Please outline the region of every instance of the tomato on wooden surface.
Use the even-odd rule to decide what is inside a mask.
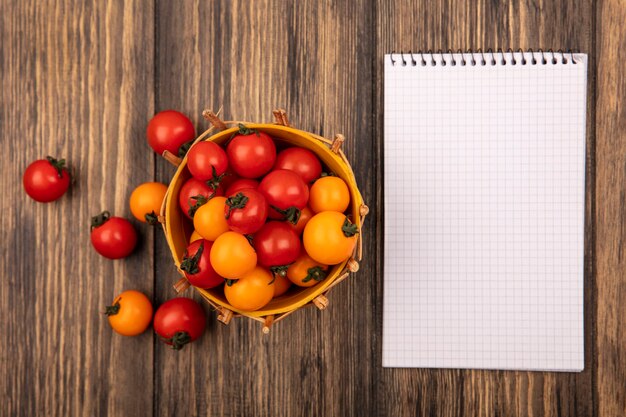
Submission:
[[[224,209],[224,215],[227,223],[230,229],[236,232],[244,234],[249,234],[256,233],[264,225],[268,215],[269,207],[265,197],[259,192],[253,189],[245,189],[227,197]]]
[[[314,260],[303,250],[294,263],[288,267],[286,277],[293,283],[301,287],[309,287],[317,284],[326,278],[327,274],[328,265],[322,264]]]
[[[230,165],[234,172],[241,177],[246,178],[258,178],[270,171],[274,164],[276,159],[276,147],[271,137],[267,134],[263,132],[248,128],[240,123],[238,132],[229,142],[226,149]]]
[[[189,243],[191,243],[197,240],[202,239],[203,239],[201,235],[195,230],[194,230],[191,235],[189,241]]]
[[[229,230],[229,226],[225,218],[224,214],[226,207],[227,198],[220,196],[218,197],[214,197],[198,208],[193,218],[194,229],[205,239],[212,241],[214,241],[222,234]]]
[[[299,254],[301,249],[301,243],[297,234],[290,225],[284,222],[274,221],[269,221],[254,235],[253,244],[257,254],[259,264],[269,268],[274,272],[278,274],[284,275],[288,265],[295,261]]]
[[[206,322],[206,316],[201,306],[192,299],[180,297],[169,300],[161,305],[155,313],[153,326],[155,331],[166,344],[171,345],[174,350],[179,350],[185,345],[199,338],[204,333]]]
[[[209,141],[202,141],[192,146],[187,155],[187,167],[194,178],[203,181],[211,181],[214,188],[217,188],[217,186],[224,176],[228,168],[228,159],[226,153],[220,146],[213,142]]]
[[[273,171],[264,177],[259,185],[258,189],[265,197],[270,207],[269,217],[273,219],[283,219],[287,220],[293,224],[297,224],[300,214],[300,210],[306,206],[309,198],[309,191],[307,186],[299,175],[292,171],[282,169]]]
[[[273,298],[275,289],[273,276],[268,270],[259,266],[257,266],[250,271],[240,277],[240,279],[227,282],[224,288],[224,293],[229,303],[234,307],[240,310],[249,311],[255,311],[265,306]]]
[[[26,192],[33,200],[40,202],[50,202],[56,200],[66,193],[70,185],[70,175],[65,166],[65,159],[58,160],[49,156],[45,159],[37,160],[31,163],[26,169],[23,175],[23,185]]]
[[[140,185],[131,193],[130,200],[130,206],[131,212],[136,219],[142,222],[154,225],[158,224],[158,217],[167,189],[167,185],[157,182],[148,182]]]
[[[192,177],[185,182],[181,188],[179,195],[179,205],[184,214],[190,219],[192,220],[198,208],[215,196],[222,196],[222,191],[221,187],[213,188],[204,182]]]
[[[210,262],[210,253],[213,243],[207,240],[200,239],[191,243],[186,250],[180,265],[180,269],[184,272],[186,277],[190,284],[200,288],[208,289],[216,287],[224,283],[224,279],[215,272]]]
[[[282,276],[282,275],[278,274],[274,275],[275,280],[274,281],[274,298],[278,297],[282,295],[287,292],[290,287],[291,287],[292,283],[286,276]]]
[[[289,223],[291,227],[295,230],[299,237],[302,235],[304,228],[310,219],[314,214],[312,210],[307,206],[300,211],[300,216],[296,224]]]
[[[348,186],[342,179],[334,176],[326,176],[315,181],[310,189],[309,206],[316,214],[323,211],[332,211],[343,212],[348,208],[350,201],[350,195]]]
[[[320,161],[316,155],[311,151],[307,149],[299,147],[291,147],[284,150],[277,154],[276,162],[273,169],[286,169],[297,173],[303,180],[307,184],[320,177],[322,170],[322,166]]]
[[[303,241],[305,249],[309,256],[318,262],[328,265],[334,265],[342,262],[350,257],[353,251],[357,241],[358,228],[343,213],[331,211],[326,211],[317,214],[311,218],[305,227],[303,234]]]
[[[118,295],[110,306],[107,306],[105,313],[108,317],[109,322],[114,331],[125,336],[134,336],[143,333],[147,328],[152,320],[153,308],[149,299],[141,292],[134,290],[127,290]]]
[[[138,239],[137,233],[131,223],[126,219],[119,217],[112,217],[107,210],[91,218],[91,241],[93,246],[99,254],[110,259],[118,259],[123,258],[131,254],[135,247]]]
[[[224,195],[229,196],[235,194],[240,191],[247,189],[257,189],[259,184],[258,180],[242,178],[236,180],[231,183],[224,194]]]
[[[158,113],[149,121],[146,132],[148,141],[153,150],[161,156],[166,149],[174,155],[179,155],[179,150],[183,144],[192,141],[195,137],[195,129],[190,119],[180,112],[173,110],[167,110]]]
[[[213,244],[210,254],[210,258],[211,264],[217,273],[225,278],[232,279],[237,279],[249,272],[257,265],[257,254],[245,236],[237,232],[229,231],[219,236]]]

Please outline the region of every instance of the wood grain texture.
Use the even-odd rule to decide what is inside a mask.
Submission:
[[[589,86],[593,92],[594,80],[592,29],[593,5],[591,1],[534,2],[530,1],[479,2],[429,1],[380,1],[376,1],[376,24],[377,30],[376,53],[375,91],[381,92],[383,88],[383,54],[393,51],[465,49],[510,48],[578,49],[591,54]],[[593,331],[586,331],[585,336],[585,371],[579,374],[571,373],[560,374],[555,373],[451,370],[403,369],[382,369],[381,378],[382,393],[377,398],[378,414],[403,415],[501,415],[533,415],[591,415],[593,411],[593,370],[595,365]],[[593,197],[595,183],[593,175],[594,134],[592,128],[587,136],[588,162],[586,213],[586,249],[585,300],[587,307],[595,302],[592,289],[593,222]],[[379,93],[374,109],[378,142],[378,152],[382,154],[383,120],[383,99]],[[382,331],[382,297],[376,302],[376,327],[374,333],[378,337]],[[594,310],[585,309],[585,329],[594,329]],[[382,236],[382,210],[376,219],[377,235]],[[374,363],[381,363],[381,346],[379,342]],[[373,292],[380,295],[384,289],[381,280]],[[593,105],[591,101],[588,107],[588,121],[592,121]],[[382,253],[382,240],[378,240],[379,246],[376,253]],[[382,208],[382,192],[376,202]],[[383,172],[379,166],[377,177],[382,178]],[[382,277],[382,264],[377,271]]]
[[[53,415],[58,416],[151,415],[153,354],[150,333],[134,339],[123,339],[113,334],[102,314],[104,308],[122,288],[137,288],[151,295],[153,286],[151,231],[141,228],[144,242],[133,257],[119,261],[109,261],[96,254],[89,244],[89,217],[105,209],[119,215],[129,215],[128,198],[132,186],[154,176],[153,157],[148,153],[144,138],[145,123],[153,108],[153,64],[152,9],[141,2],[88,3],[68,0],[43,6],[36,2],[0,2],[1,57],[0,137],[6,155],[1,167],[2,214],[0,221],[2,241],[0,301],[1,321],[0,370],[2,374],[0,415],[11,416]],[[40,204],[28,199],[22,188],[20,176],[30,161],[49,155],[68,158],[76,172],[76,182],[66,196],[54,203]]]
[[[597,35],[596,40],[597,56],[596,129],[597,146],[596,151],[596,237],[595,248],[596,270],[594,282],[598,302],[596,306],[597,321],[595,347],[597,362],[595,373],[598,410],[598,416],[626,415],[626,308],[626,205],[626,62],[624,54],[626,50],[626,30],[623,25],[626,20],[626,8],[623,1],[599,1],[597,13]]]

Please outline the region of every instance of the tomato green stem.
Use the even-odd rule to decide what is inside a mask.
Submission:
[[[247,128],[244,124],[240,123],[239,122],[238,127],[239,128],[238,133],[241,135],[249,135],[254,133],[255,134],[258,136],[260,136],[258,130]]]
[[[195,140],[196,139],[193,139],[181,145],[178,150],[178,155],[181,159],[184,158]]]
[[[275,282],[276,276],[278,276],[285,277],[287,273],[287,269],[289,268],[291,264],[287,264],[289,265],[273,266],[269,268],[273,275],[273,279],[267,284],[270,285]]]
[[[146,213],[144,217],[145,217],[147,223],[154,226],[155,225],[158,223],[158,218],[157,214],[153,211],[150,213]]]
[[[232,210],[237,209],[243,209],[246,205],[249,200],[250,199],[241,192],[239,192],[234,196],[228,197],[226,201],[226,205],[228,206],[228,211],[225,216],[226,220],[230,217]]]
[[[201,206],[205,204],[213,197],[215,193],[213,193],[207,198],[206,196],[202,195],[191,196],[188,201],[189,208],[188,211],[189,216],[193,218],[196,212]]]
[[[175,333],[172,337],[168,339],[163,340],[171,344],[173,350],[179,350],[183,348],[187,344],[191,342],[191,336],[186,331],[180,331]]]
[[[342,230],[345,236],[347,237],[351,237],[357,234],[358,234],[358,227],[350,222],[350,220],[346,217],[344,222],[342,226]]]
[[[91,227],[92,231],[93,229],[102,225],[107,221],[108,221],[110,217],[110,213],[108,211],[104,211],[99,214],[91,218]]]
[[[225,284],[230,287],[231,286],[238,280],[234,279],[225,279]]]
[[[222,173],[221,175],[217,175],[216,167],[212,166],[212,177],[211,179],[206,181],[206,184],[214,190],[218,190],[217,189],[223,180],[227,173]]]
[[[307,270],[307,276],[301,281],[304,283],[308,282],[312,279],[319,282],[325,279],[327,275],[327,272],[320,266],[314,266],[316,267],[312,267]]]
[[[191,257],[189,257],[187,250],[180,265],[180,269],[186,272],[191,275],[197,274],[200,270],[198,264],[204,249],[204,241],[202,241],[198,249],[195,254]]]
[[[50,156],[45,157],[51,165],[56,169],[58,177],[62,179],[63,173],[63,171],[65,167],[66,160],[62,159],[58,160]]]
[[[283,219],[289,222],[294,225],[298,223],[301,213],[300,209],[294,206],[292,206],[286,209],[281,209],[273,205],[269,205],[272,208],[284,217]]]
[[[121,297],[116,300],[114,304],[110,306],[106,306],[105,311],[106,316],[110,316],[118,314],[120,309],[120,303]]]

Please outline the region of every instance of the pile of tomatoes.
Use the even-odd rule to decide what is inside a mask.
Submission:
[[[312,151],[299,147],[287,147],[277,151],[277,143],[267,133],[239,125],[239,129],[226,143],[224,147],[210,141],[198,142],[187,152],[187,167],[191,176],[182,186],[178,199],[180,209],[193,225],[194,230],[180,266],[188,280],[194,286],[207,289],[223,286],[224,296],[235,309],[249,311],[261,309],[273,299],[286,293],[292,284],[301,287],[310,287],[325,279],[330,266],[343,262],[351,256],[356,243],[358,230],[345,214],[350,204],[349,188],[343,180],[323,170],[322,163]]]

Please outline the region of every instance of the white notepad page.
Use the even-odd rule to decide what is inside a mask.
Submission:
[[[579,54],[555,55],[555,64],[551,54],[533,54],[538,63],[532,65],[532,54],[515,54],[515,66],[510,53],[493,55],[475,53],[476,66],[471,65],[472,54],[453,55],[457,65],[452,65],[452,55],[413,55],[416,66],[408,54],[385,56],[384,97],[384,267],[383,366],[580,371],[584,366],[583,317],[585,130],[587,55]]]

